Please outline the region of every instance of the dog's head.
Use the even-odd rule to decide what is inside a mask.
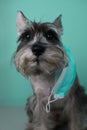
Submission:
[[[61,20],[61,15],[52,23],[48,22],[44,23],[39,23],[33,22],[27,19],[21,11],[19,11],[18,14],[17,20],[18,36],[19,34],[18,42],[19,44],[14,57],[14,61],[18,71],[23,75],[26,77],[33,74],[47,73],[48,74],[54,73],[57,71],[59,71],[65,67],[67,63],[67,56],[63,47],[61,40],[61,35],[63,34],[63,30]]]

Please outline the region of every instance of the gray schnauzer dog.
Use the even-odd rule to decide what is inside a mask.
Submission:
[[[32,86],[34,94],[27,100],[26,110],[29,117],[29,125],[27,126],[27,130],[87,130],[87,96],[84,91],[83,87],[80,86],[77,75],[77,73],[75,79],[70,89],[64,97],[64,98],[55,99],[54,95],[52,94],[51,93],[54,85],[55,85],[55,76],[57,72],[59,78],[61,74],[63,69],[68,66],[68,57],[65,49],[61,41],[61,36],[63,33],[63,29],[61,19],[61,15],[56,19],[52,23],[48,22],[43,23],[39,22],[33,22],[26,18],[23,13],[19,10],[17,20],[18,36],[19,34],[18,42],[19,44],[16,51],[14,58],[14,62],[18,71],[26,78],[30,77],[30,79]],[[45,109],[49,107],[49,106],[47,106],[49,95],[51,94],[51,99],[50,108],[49,112]],[[71,75],[68,77],[70,78],[73,76]]]

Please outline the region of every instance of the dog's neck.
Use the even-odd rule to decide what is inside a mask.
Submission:
[[[36,96],[42,98],[40,97],[49,96],[52,89],[55,83],[55,74],[47,75],[49,74],[41,74],[39,75],[31,75],[30,78],[31,83],[35,94]]]

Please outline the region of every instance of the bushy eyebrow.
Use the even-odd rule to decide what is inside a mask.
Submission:
[[[58,35],[58,30],[56,29],[54,24],[48,22],[44,23],[39,23],[41,22],[38,23],[34,21],[34,23],[33,21],[31,25],[26,27],[23,32],[19,37],[17,41],[18,42],[22,40],[23,40],[24,36],[28,33],[32,33],[33,37],[34,35],[34,34],[39,32],[40,33],[44,33],[45,31],[45,33],[50,30],[54,32],[56,35],[57,37]]]
[[[25,36],[27,34],[31,33],[33,36],[34,33],[32,28],[30,27],[28,27],[28,29],[27,27],[19,37],[17,41],[17,43],[22,40]]]

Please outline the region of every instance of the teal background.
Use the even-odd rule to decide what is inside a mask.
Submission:
[[[26,16],[32,20],[36,19],[36,21],[54,21],[55,18],[60,14],[64,15],[63,16],[62,18],[64,30],[64,34],[62,38],[64,44],[68,45],[71,49],[75,58],[77,65],[77,70],[81,84],[86,87],[85,88],[87,91],[87,0],[0,0],[0,105],[9,106],[9,105],[24,106],[26,102],[26,98],[31,95],[32,95],[32,90],[30,85],[29,80],[24,79],[16,70],[14,65],[11,63],[11,59],[16,49],[17,45],[16,41],[17,37],[16,20],[17,14],[17,10],[22,10]]]

